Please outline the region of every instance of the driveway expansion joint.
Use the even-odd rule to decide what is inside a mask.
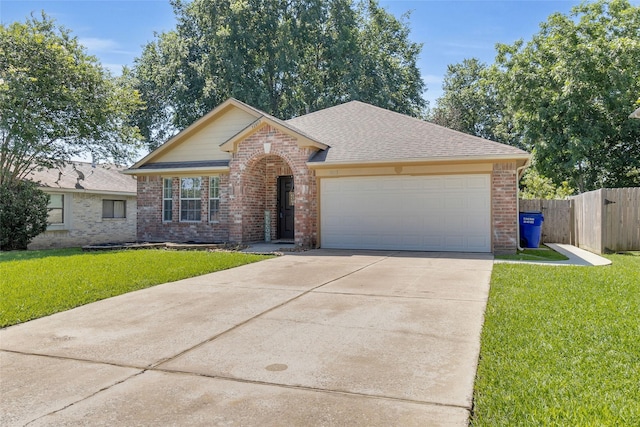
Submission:
[[[86,363],[106,365],[121,368],[134,369],[142,371],[147,370],[149,367],[138,366],[106,361],[102,360],[95,360],[91,359],[74,357],[50,354],[37,353],[33,352],[27,352],[15,350],[0,348],[0,352],[4,352],[9,353],[27,356],[31,356],[47,358],[53,359]]]
[[[37,421],[44,418],[55,414],[61,412],[82,402],[90,399],[114,387],[138,376],[146,372],[146,370],[140,370],[142,371],[133,374],[121,380],[119,380],[96,391],[83,397],[60,408],[49,412],[38,417],[26,423],[25,426],[32,424]],[[76,358],[71,360],[77,360]]]
[[[391,401],[415,404],[427,406],[432,406],[445,407],[465,410],[471,412],[471,406],[448,403],[412,399],[383,395],[363,393],[337,389],[327,389],[300,385],[276,383],[232,377],[191,372],[187,371],[160,369],[154,369],[150,371],[172,374],[192,376],[253,385],[277,387],[282,388],[315,392],[330,394],[364,398],[370,399]]]
[[[382,328],[334,324],[330,327],[348,330],[371,331],[379,330],[379,331],[401,335],[416,336],[442,339],[447,342],[470,343],[475,342],[475,339],[471,338],[466,339],[462,337],[456,337],[450,334],[444,335],[445,334],[425,333],[412,331],[388,329]],[[272,317],[267,320],[278,322],[306,325],[329,326],[325,323],[319,322],[296,320],[276,317]]]
[[[352,296],[358,296],[380,298],[398,298],[422,300],[447,301],[464,302],[471,302],[486,303],[489,298],[479,299],[451,298],[443,297],[424,296],[410,295],[376,294],[372,294],[353,292],[331,291],[317,290],[313,290],[310,292],[321,294],[347,295]]]

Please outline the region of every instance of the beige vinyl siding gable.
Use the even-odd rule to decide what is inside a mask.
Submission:
[[[238,133],[256,120],[254,116],[238,108],[230,108],[215,120],[196,132],[183,142],[157,157],[153,159],[153,163],[160,162],[177,162],[209,160],[226,160],[230,159],[230,154],[221,150],[220,145]]]

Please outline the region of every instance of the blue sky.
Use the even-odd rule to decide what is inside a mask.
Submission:
[[[465,58],[476,57],[485,62],[492,63],[495,58],[495,43],[512,43],[519,39],[529,40],[539,29],[539,24],[554,12],[568,13],[580,1],[524,0],[386,0],[379,3],[396,16],[412,10],[410,20],[411,40],[425,44],[418,64],[428,89],[424,96],[433,106],[437,97],[441,95],[441,86],[448,64],[461,62]],[[33,10],[38,14],[42,10],[74,33],[90,53],[96,56],[103,65],[117,74],[122,65],[132,65],[134,59],[142,52],[142,46],[154,38],[154,32],[163,32],[175,27],[175,18],[168,0],[42,0],[38,1],[22,0],[0,0],[0,23],[7,24],[16,21],[24,21]]]

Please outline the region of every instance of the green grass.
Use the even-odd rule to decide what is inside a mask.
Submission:
[[[472,426],[524,425],[529,426],[623,426],[640,425],[640,253],[625,255],[611,255],[612,265],[604,267],[560,267],[519,264],[496,264],[493,271],[490,294],[483,331],[480,359],[474,395],[475,402]]]
[[[567,260],[567,257],[543,245],[538,249],[525,249],[522,251],[518,251],[517,254],[509,255],[496,255],[495,259],[514,260],[543,261],[556,261]]]
[[[4,327],[69,309],[98,300],[163,283],[230,268],[270,258],[266,256],[227,252],[145,250],[83,253],[78,249],[64,249],[64,250],[0,252],[0,327]]]

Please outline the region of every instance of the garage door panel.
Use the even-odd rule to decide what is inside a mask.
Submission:
[[[464,177],[451,177],[447,179],[442,179],[442,183],[444,188],[450,190],[460,189],[464,189],[465,188],[466,180]]]
[[[475,234],[473,230],[483,230],[486,223],[486,219],[480,214],[473,213],[472,215],[466,217],[467,223],[466,229],[471,231],[470,234]]]
[[[479,251],[484,247],[486,241],[486,237],[477,235],[475,236],[467,236],[468,241],[467,245],[471,248],[479,248],[478,252]]]
[[[488,175],[468,175],[466,181],[466,187],[469,189],[484,189],[486,188],[487,180]]]
[[[402,204],[400,208],[406,212],[423,211],[427,209],[427,205],[424,200],[416,197],[411,197],[409,196],[402,200],[398,202]]]
[[[467,206],[466,201],[462,195],[453,195],[449,194],[443,199],[444,203],[441,210],[445,210],[449,211],[454,210],[458,210],[463,211]]]
[[[489,175],[449,175],[445,176],[412,176],[329,178],[321,180],[321,246],[326,248],[373,249],[391,249],[490,252],[490,184]]]

